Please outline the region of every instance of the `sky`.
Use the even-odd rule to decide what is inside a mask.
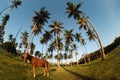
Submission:
[[[49,19],[47,24],[44,27],[45,30],[49,30],[48,25],[50,25],[51,24],[53,20],[57,20],[63,23],[64,29],[74,29],[75,32],[82,32],[83,37],[87,35],[82,31],[84,30],[78,30],[79,25],[76,25],[76,21],[72,18],[69,18],[68,20],[68,16],[69,15],[65,14],[66,8],[66,2],[73,2],[76,4],[80,3],[81,2],[83,3],[80,9],[86,14],[94,25],[100,36],[102,41],[103,45],[106,46],[112,42],[116,37],[120,36],[120,4],[119,6],[120,0],[22,0],[22,5],[17,8],[18,9],[12,9],[14,10],[9,9],[2,14],[2,16],[7,13],[11,14],[10,15],[10,19],[7,24],[5,28],[5,35],[4,37],[5,41],[8,41],[8,35],[11,34],[15,37],[19,29],[22,27],[22,29],[20,33],[17,38],[17,42],[20,43],[21,41],[20,37],[22,32],[26,31],[30,33],[31,31],[30,26],[34,25],[33,24],[32,21],[32,17],[35,16],[35,11],[39,11],[41,7],[46,7],[46,11],[47,10],[51,13],[50,17],[52,18],[50,19]],[[87,45],[86,44],[87,51],[88,53],[92,52],[98,49],[98,48],[95,42],[90,42],[86,37]],[[36,35],[33,42],[37,45],[36,46],[35,50],[40,50],[38,51],[42,52],[40,41],[40,37],[41,35],[40,33],[37,37]],[[2,11],[2,10],[10,5],[11,5],[11,0],[0,0],[0,11]],[[79,53],[79,57],[81,57],[82,53],[81,49],[78,49]],[[1,17],[0,15],[0,19],[1,21]],[[78,46],[80,46],[79,44]]]

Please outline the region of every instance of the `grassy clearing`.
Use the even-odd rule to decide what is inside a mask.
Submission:
[[[24,66],[23,60],[21,60],[15,57],[13,57],[7,54],[6,52],[2,51],[0,54],[0,78],[1,80],[120,80],[120,50],[120,46],[114,50],[110,52],[107,56],[107,58],[103,61],[100,60],[102,59],[98,59],[96,60],[91,62],[91,63],[79,65],[69,66],[61,66],[61,67],[58,71],[56,66],[52,67],[51,65],[50,70],[50,76],[48,77],[44,77],[43,74],[43,69],[41,68],[37,68],[37,77],[34,79],[33,76],[31,65],[29,64],[26,66]]]

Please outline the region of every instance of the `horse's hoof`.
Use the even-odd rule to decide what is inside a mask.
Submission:
[[[49,74],[49,72],[47,75],[48,78]]]
[[[36,78],[35,74],[33,77],[34,78]]]
[[[46,74],[42,75],[45,76],[46,76]]]

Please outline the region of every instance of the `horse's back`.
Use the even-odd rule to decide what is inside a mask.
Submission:
[[[47,60],[43,59],[38,59],[37,57],[34,61],[34,62],[36,65],[36,67],[43,67],[47,66],[47,68],[49,64]]]

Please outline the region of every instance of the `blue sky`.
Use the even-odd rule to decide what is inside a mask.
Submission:
[[[15,36],[20,27],[23,27],[21,31],[21,32],[28,31],[29,33],[31,32],[30,28],[33,24],[31,20],[33,16],[35,16],[34,10],[35,11],[39,11],[41,7],[45,6],[47,10],[51,13],[51,19],[49,19],[49,22],[43,27],[47,30],[48,30],[48,26],[53,20],[57,20],[62,22],[65,29],[74,29],[74,31],[79,32],[82,32],[82,35],[85,36],[87,35],[81,30],[81,31],[78,30],[78,25],[76,25],[76,21],[72,18],[68,19],[67,14],[65,14],[66,6],[66,2],[71,1],[69,2],[73,2],[76,4],[80,2],[84,3],[83,4],[81,8],[80,8],[89,18],[94,25],[98,32],[102,40],[104,46],[105,46],[111,43],[116,37],[120,36],[120,4],[119,6],[120,0],[22,0],[22,5],[17,8],[19,9],[10,10],[10,9],[3,13],[2,15],[6,14],[4,13],[9,13],[10,15],[10,19],[7,24],[5,28],[5,41],[9,40],[8,39],[8,35],[11,34],[12,34]],[[96,51],[94,50],[98,49],[98,48],[95,42],[90,42],[86,39],[87,40],[87,44],[86,46],[88,53],[91,52]],[[0,0],[0,11],[11,4],[11,0]],[[42,51],[41,46],[39,42],[41,34],[34,38],[34,42],[36,45],[36,50]],[[21,34],[19,34],[19,36],[17,38],[17,42],[19,42],[19,44],[21,40],[20,39]],[[79,49],[79,57],[82,54],[81,49]],[[1,16],[0,18],[1,20]]]

